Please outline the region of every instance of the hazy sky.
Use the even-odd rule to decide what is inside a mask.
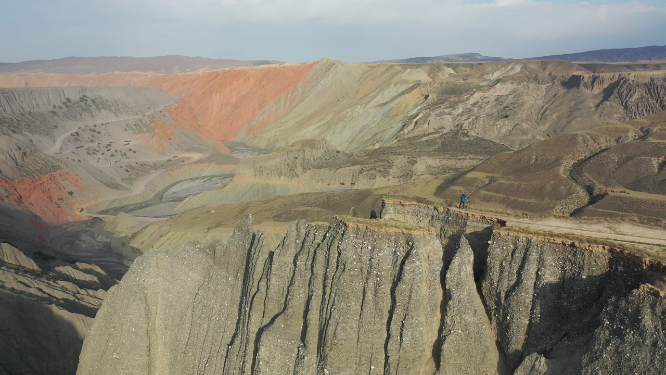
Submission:
[[[520,58],[600,49],[666,45],[666,0],[406,0],[33,0],[0,0],[0,62],[15,62],[38,59],[51,59],[72,56],[154,56],[175,54],[216,58],[251,59],[272,59],[286,61],[310,61],[327,57],[347,61],[366,61],[471,52],[508,58]]]

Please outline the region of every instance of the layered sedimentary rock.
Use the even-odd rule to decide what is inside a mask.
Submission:
[[[0,261],[25,268],[30,270],[37,271],[41,270],[39,266],[31,259],[29,258],[22,252],[13,246],[9,244],[5,243],[0,243]]]
[[[615,298],[602,314],[600,327],[595,331],[591,350],[583,356],[584,374],[614,373],[619,374],[656,374],[663,373],[666,366],[666,341],[664,334],[666,319],[666,292],[647,283],[622,298]]]
[[[647,73],[641,72],[633,72],[629,73],[612,73],[585,75],[573,75],[566,84],[571,87],[576,87],[595,94],[604,93],[605,99],[601,105],[608,106],[616,106],[625,110],[628,119],[634,119],[655,113],[666,109],[666,75],[662,72]]]
[[[168,111],[180,128],[214,141],[241,141],[265,148],[285,146],[302,139],[326,139],[337,148],[351,150],[384,146],[399,135],[449,131],[458,127],[475,135],[518,148],[559,133],[587,129],[650,114],[663,109],[663,73],[642,73],[572,76],[581,67],[562,61],[507,61],[482,63],[408,64],[367,65],[346,63],[325,59],[319,62],[185,74],[117,73],[94,75],[0,74],[0,87],[93,86],[128,85],[160,89],[182,100]],[[618,86],[613,95],[607,96],[604,89]]]
[[[311,225],[301,221],[293,222],[278,248],[268,247],[264,233],[252,230],[250,217],[240,222],[228,243],[205,246],[193,244],[177,249],[152,251],[137,260],[120,284],[112,289],[82,350],[78,374],[177,373],[229,374],[236,373],[373,373],[470,374],[623,373],[629,370],[641,374],[664,373],[663,346],[665,341],[663,328],[664,294],[658,287],[666,274],[663,264],[612,247],[499,229],[501,221],[421,204],[385,201],[381,220],[342,218],[334,225]],[[634,352],[641,363],[625,362]],[[603,354],[608,347],[615,355]]]
[[[315,373],[431,373],[436,370],[431,351],[438,337],[439,307],[442,296],[439,275],[442,259],[441,247],[433,231],[424,227],[408,227],[361,220],[345,220],[334,226],[316,226],[294,221],[280,246],[273,251],[264,246],[263,234],[252,231],[250,218],[240,223],[228,244],[203,248],[195,245],[173,252],[154,251],[139,259],[118,287],[112,289],[108,302],[100,312],[82,354],[78,374],[127,373],[252,373],[256,372]]]
[[[73,283],[48,272],[13,264],[0,264],[0,374],[50,374],[67,375],[75,373],[83,340],[91,326],[97,310],[106,296],[105,289],[86,289],[75,279]],[[94,280],[98,287],[99,282],[94,273],[97,266],[78,264],[78,268],[91,273],[77,271],[90,282]]]
[[[317,62],[182,74],[116,73],[94,75],[0,74],[0,89],[0,149],[0,172],[7,201],[20,205],[26,189],[36,179],[44,179],[40,195],[48,197],[23,206],[56,223],[79,219],[89,207],[91,212],[123,205],[118,200],[159,192],[149,181],[155,174],[190,162],[213,149],[228,153],[223,141],[237,141],[272,151],[299,141],[327,141],[332,149],[356,154],[357,158],[307,169],[298,159],[289,164],[299,176],[277,181],[269,173],[241,173],[224,192],[205,193],[181,206],[191,208],[214,202],[242,201],[292,193],[397,185],[420,177],[445,176],[470,169],[500,150],[498,144],[515,149],[564,133],[572,133],[643,116],[665,109],[663,73],[650,72],[576,76],[578,65],[559,61],[509,61],[478,63],[356,65],[326,59]],[[424,146],[419,142],[391,149],[413,139],[452,133],[495,142],[494,152],[472,153],[469,148],[446,153],[450,145],[441,148],[439,156],[413,157],[411,150]],[[589,197],[580,189],[569,186],[562,189],[568,199],[550,212],[567,213],[582,207]],[[534,203],[512,200],[502,206],[517,206]],[[62,185],[55,179],[65,173],[72,173]],[[256,167],[277,166],[263,158]],[[369,164],[370,159],[390,162]]]
[[[445,282],[444,318],[442,323],[440,374],[462,375],[467,374],[494,374],[498,372],[499,360],[499,353],[483,303],[477,291],[473,272],[474,254],[467,240],[462,236],[460,246],[447,271]]]

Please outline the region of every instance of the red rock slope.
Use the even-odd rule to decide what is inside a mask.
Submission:
[[[207,139],[214,141],[231,141],[236,133],[258,115],[263,108],[282,95],[295,88],[313,72],[317,62],[303,64],[294,64],[245,69],[233,69],[183,74],[168,75],[144,73],[116,73],[96,75],[64,75],[20,73],[14,74],[0,74],[0,87],[6,88],[15,87],[99,86],[112,85],[128,85],[161,89],[172,95],[180,97],[181,101],[169,113],[174,116],[178,125],[185,130],[189,130]]]

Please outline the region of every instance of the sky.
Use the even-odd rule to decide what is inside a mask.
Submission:
[[[627,48],[666,44],[666,0],[349,0],[0,0],[0,63],[77,56],[130,56],[139,57],[177,55],[253,60],[263,59],[296,62],[312,61],[327,57],[344,61],[356,62],[473,52],[505,58],[524,58],[611,48]]]

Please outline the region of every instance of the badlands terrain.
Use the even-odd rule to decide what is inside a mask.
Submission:
[[[666,71],[659,62],[575,63],[560,60],[435,62],[358,64],[325,59],[310,63],[231,62],[222,70],[218,61],[177,58],[76,60],[0,67],[0,131],[0,374],[223,374],[257,373],[342,374],[362,373],[405,374],[656,374],[666,372]],[[454,208],[464,191],[470,198],[465,209]]]

